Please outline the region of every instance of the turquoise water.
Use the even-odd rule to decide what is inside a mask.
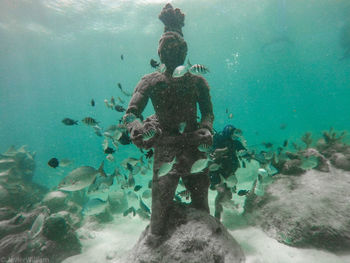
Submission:
[[[26,144],[30,150],[37,152],[35,181],[45,185],[55,186],[62,178],[66,170],[60,173],[47,166],[47,161],[52,157],[73,159],[75,168],[81,165],[98,166],[105,156],[101,149],[102,139],[94,134],[92,129],[82,124],[72,127],[62,125],[61,120],[66,117],[80,120],[88,116],[96,118],[105,128],[122,118],[122,113],[106,109],[103,101],[107,98],[121,96],[117,83],[121,82],[125,90],[131,91],[143,75],[153,71],[149,64],[151,58],[158,59],[157,48],[163,27],[157,17],[165,1],[99,1],[95,0],[83,1],[63,0],[33,1],[1,0],[0,8],[0,152],[4,151],[12,145],[19,146]],[[321,137],[322,131],[333,127],[337,130],[349,130],[350,116],[350,66],[350,58],[340,60],[346,49],[341,43],[343,28],[350,23],[350,1],[332,1],[250,0],[192,1],[172,1],[173,5],[182,9],[186,16],[185,20],[184,35],[189,47],[188,57],[191,62],[206,65],[211,71],[206,77],[210,85],[215,115],[214,127],[218,130],[230,123],[242,129],[249,146],[268,141],[279,145],[286,139],[298,141],[303,133],[310,131]],[[132,145],[121,147],[115,155],[116,164],[127,156],[140,156],[139,151]],[[153,112],[150,102],[144,115],[149,115]],[[108,162],[106,170],[112,172],[114,164]],[[90,101],[93,97],[97,105],[91,108]],[[229,120],[226,108],[234,117]],[[124,61],[119,57],[124,54]]]
[[[272,142],[275,150],[286,140],[301,144],[300,137],[306,132],[312,132],[314,138],[321,137],[323,131],[334,127],[336,131],[350,130],[350,56],[342,59],[346,53],[350,53],[350,34],[344,29],[350,27],[350,2],[346,0],[190,0],[169,1],[151,0],[0,0],[0,154],[12,146],[28,145],[28,149],[35,152],[36,167],[34,181],[52,189],[73,169],[85,165],[97,168],[104,159],[106,173],[111,174],[121,161],[128,157],[140,158],[141,152],[133,145],[121,145],[114,155],[115,162],[108,162],[102,148],[103,138],[96,136],[92,128],[85,125],[80,121],[89,115],[97,120],[103,128],[116,124],[123,114],[106,108],[104,100],[119,96],[126,100],[125,109],[129,98],[122,95],[116,83],[121,83],[126,91],[131,92],[143,75],[154,72],[149,63],[151,58],[159,60],[157,53],[158,43],[164,27],[157,17],[166,2],[170,2],[186,14],[183,32],[189,48],[188,57],[192,64],[198,63],[207,66],[211,71],[204,76],[209,82],[215,117],[214,128],[219,131],[228,123],[241,128],[250,149],[262,147],[262,142]],[[54,169],[46,164],[52,157],[73,160],[73,166]],[[61,121],[66,117],[79,120],[79,126],[64,126]],[[146,177],[136,176],[136,184],[149,182],[150,174]],[[143,116],[152,115],[153,109],[149,102]],[[97,102],[95,108],[89,104],[92,98]],[[140,232],[135,231],[135,240],[128,242],[133,244]],[[349,134],[344,141],[350,142]]]

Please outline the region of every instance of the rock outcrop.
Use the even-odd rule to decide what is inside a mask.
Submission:
[[[311,170],[299,176],[291,176],[279,174],[275,176],[276,181],[268,186],[264,196],[257,196],[251,193],[247,198],[245,208],[245,215],[251,223],[259,226],[270,236],[283,243],[298,247],[313,247],[325,249],[331,251],[349,251],[350,245],[350,196],[349,192],[350,182],[350,173],[330,166],[330,172],[322,172],[315,170]]]
[[[147,262],[188,263],[204,262],[208,263],[231,262],[245,262],[245,257],[240,246],[221,223],[213,217],[205,212],[188,207],[184,205],[176,204],[170,214],[169,219],[169,223],[167,233],[158,246],[150,246],[148,242],[150,232],[148,226],[144,231],[135,247],[131,250],[127,258],[118,262],[132,262],[136,263]]]
[[[40,258],[49,262],[59,262],[68,257],[77,254],[81,252],[81,245],[75,230],[81,224],[81,218],[79,206],[72,202],[66,200],[67,194],[57,191],[49,193],[44,197],[47,190],[31,180],[34,174],[35,162],[34,160],[35,154],[28,152],[24,146],[17,150],[12,146],[8,151],[0,155],[0,254],[5,263],[7,259],[18,258],[16,259],[25,258],[30,259]]]

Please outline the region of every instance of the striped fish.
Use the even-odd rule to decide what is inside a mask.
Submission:
[[[91,117],[86,117],[81,121],[84,123],[89,126],[94,126],[98,124],[100,122],[98,122],[94,119]]]
[[[195,64],[191,66],[189,70],[192,74],[205,74],[210,71],[209,70],[209,69],[203,65],[197,64]]]

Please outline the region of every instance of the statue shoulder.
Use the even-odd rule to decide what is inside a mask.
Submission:
[[[208,91],[210,89],[209,85],[207,81],[203,76],[199,75],[190,74],[192,75],[190,76],[192,80],[192,81],[196,83],[196,87],[200,92],[204,91]]]
[[[139,92],[144,93],[148,93],[156,84],[156,83],[160,81],[161,77],[162,74],[158,72],[154,72],[143,76],[139,82],[136,88],[136,91]]]
[[[144,76],[143,76],[141,80],[143,80],[147,82],[151,85],[152,85],[152,86],[157,84],[158,82],[163,81],[164,81],[165,77],[162,73],[158,72],[154,72],[149,74],[148,74]]]

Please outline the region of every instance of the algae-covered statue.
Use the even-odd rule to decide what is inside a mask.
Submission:
[[[203,77],[186,72],[183,76],[175,78],[173,74],[175,68],[184,64],[187,53],[187,45],[183,38],[182,29],[184,25],[184,15],[180,9],[175,9],[168,3],[163,9],[159,17],[166,27],[159,43],[158,53],[161,61],[166,67],[164,72],[158,71],[144,76],[138,84],[135,89],[124,118],[124,122],[129,130],[131,139],[137,147],[146,149],[154,148],[154,158],[152,192],[152,211],[150,227],[151,237],[151,244],[163,236],[167,227],[168,213],[172,206],[175,192],[180,178],[190,192],[192,201],[191,207],[209,212],[208,199],[209,177],[206,169],[199,173],[190,173],[192,165],[196,160],[206,158],[205,153],[198,150],[198,145],[212,145],[212,138],[213,110],[207,82]],[[140,123],[141,115],[150,98],[156,113]],[[197,103],[200,111],[201,121],[197,123]]]

